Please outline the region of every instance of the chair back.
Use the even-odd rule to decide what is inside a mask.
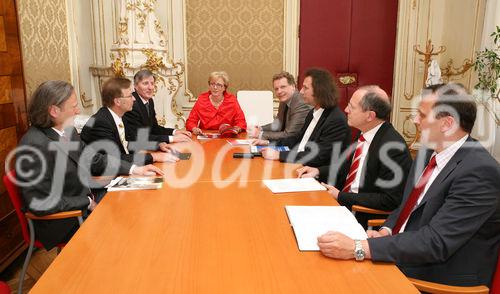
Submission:
[[[27,221],[24,214],[22,210],[23,205],[19,190],[15,183],[16,175],[15,170],[11,170],[3,176],[3,181],[8,193],[10,199],[15,209],[18,218],[21,225],[22,233],[24,239],[27,244],[29,244],[29,233],[27,225]]]
[[[491,289],[491,294],[500,294],[500,251],[499,253],[496,269],[492,282]]]
[[[6,283],[2,281],[0,281],[0,294],[11,294],[11,290],[7,283]]]
[[[244,113],[247,124],[248,127],[268,124],[273,121],[273,93],[270,91],[238,91],[237,96],[238,102]]]

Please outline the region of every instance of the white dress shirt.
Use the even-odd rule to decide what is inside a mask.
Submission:
[[[370,145],[377,132],[380,128],[382,126],[383,122],[381,123],[370,130],[362,134],[365,140],[365,142],[363,142],[363,145],[359,161],[359,163],[355,178],[352,183],[350,187],[350,192],[357,193],[359,192],[359,189],[361,177],[364,166],[365,159],[367,155],[369,148]]]
[[[298,152],[303,152],[307,143],[319,120],[324,110],[323,108],[318,108],[320,109],[315,109],[313,112],[313,117],[303,136],[298,148]]]

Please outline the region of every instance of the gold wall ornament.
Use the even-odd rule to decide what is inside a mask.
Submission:
[[[144,29],[146,25],[146,20],[149,14],[154,11],[154,6],[156,2],[156,0],[130,0],[132,1],[127,1],[126,9],[131,11],[135,11],[136,15],[141,31],[144,31]]]
[[[453,64],[453,59],[450,59],[447,64],[446,67],[442,68],[441,69],[442,74],[441,74],[444,79],[447,83],[450,79],[450,77],[457,76],[461,76],[463,77],[465,73],[473,67],[473,62],[469,59],[468,58],[463,61],[463,63],[461,67],[454,67]]]
[[[87,98],[85,92],[83,92],[80,96],[81,104],[82,102],[82,107],[87,108],[92,107],[93,105],[92,98]]]
[[[356,83],[356,78],[353,76],[341,76],[343,77],[339,77],[339,81],[344,85],[349,85],[354,83],[355,81]]]
[[[414,45],[414,51],[418,54],[423,56],[423,59],[419,59],[424,63],[424,73],[423,84],[422,88],[425,88],[425,84],[427,80],[428,76],[428,69],[433,56],[436,56],[446,51],[446,47],[444,46],[440,46],[437,52],[434,51],[434,45],[433,45],[431,40],[429,39],[426,44],[426,46],[425,51],[421,51],[419,45]]]
[[[157,119],[158,124],[163,127],[165,127],[165,126],[167,122],[166,117],[163,115],[161,118]]]
[[[403,95],[405,99],[409,101],[413,99],[414,95],[413,91],[412,93],[408,93],[404,92]]]
[[[147,59],[143,67],[149,69],[153,74],[155,78],[155,93],[157,89],[157,84],[160,80],[165,87],[165,80],[162,75],[158,74],[162,69],[166,69],[166,67],[161,56],[158,56],[154,50],[152,49],[143,49],[142,52],[146,57]]]
[[[158,34],[160,37],[160,46],[165,47],[167,47],[167,43],[164,31],[163,30],[159,21],[157,20],[154,21],[155,30]]]
[[[118,52],[118,56],[115,58],[114,54],[112,53],[111,52],[110,56],[113,61],[111,64],[111,68],[115,77],[125,77],[124,68],[129,68],[130,64],[125,62],[126,56],[125,50],[119,50]]]
[[[118,24],[118,39],[117,43],[120,45],[129,45],[128,32],[128,19],[126,16],[125,18],[121,18]]]

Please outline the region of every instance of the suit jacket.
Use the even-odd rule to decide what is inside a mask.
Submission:
[[[325,108],[307,143],[303,152],[297,152],[298,147],[309,125],[313,118],[313,113],[314,109],[311,109],[307,116],[300,132],[294,136],[289,137],[278,140],[276,144],[290,147],[291,151],[280,152],[280,161],[285,162],[299,162],[305,165],[316,167],[329,164],[332,154],[333,145],[337,143],[341,143],[341,153],[349,145],[351,138],[350,130],[347,124],[347,120],[345,114],[337,107]],[[308,160],[305,160],[304,157],[311,156],[313,150],[311,145],[316,144],[319,150],[317,154]]]
[[[148,109],[145,106],[137,92],[133,92],[132,95],[134,96],[135,100],[133,104],[133,109],[125,114],[122,118],[125,126],[126,136],[127,141],[132,142],[136,142],[137,140],[138,130],[144,128],[148,129],[149,133],[148,140],[152,142],[170,142],[169,136],[173,135],[174,129],[170,128],[166,128],[159,125],[156,118],[156,115],[153,98],[148,100]],[[149,109],[149,116],[148,114],[148,110]]]
[[[429,281],[464,286],[485,284],[489,285],[495,268],[499,250],[500,240],[500,168],[498,162],[477,142],[469,137],[466,142],[454,155],[431,184],[421,202],[412,212],[402,233],[392,236],[368,239],[372,260],[394,262],[408,276]],[[422,163],[418,164],[421,156],[428,162],[432,152],[419,152],[410,172],[404,193],[402,205],[390,215],[384,225],[390,228],[394,228],[398,217],[413,188],[424,168]]]
[[[68,210],[81,210],[86,214],[89,203],[88,195],[90,194],[89,183],[91,175],[102,175],[107,166],[116,173],[106,175],[127,174],[132,164],[93,152],[83,152],[85,146],[74,128],[66,131],[70,136],[70,142],[62,142],[59,135],[51,128],[44,128],[30,127],[25,135],[21,139],[16,154],[17,162],[15,167],[21,195],[25,209],[37,215],[45,215]],[[76,219],[63,219],[65,220],[34,221],[35,235],[48,250],[60,242],[66,242],[78,228],[78,223]]]
[[[286,120],[285,117],[285,108],[287,107],[287,103],[280,102],[276,117],[272,123],[262,126],[263,133],[262,138],[275,140],[296,135],[301,129],[304,124],[304,121],[308,113],[312,107],[304,102],[302,97],[298,91],[295,92],[290,99],[290,105],[286,114]],[[285,126],[283,130],[283,122],[285,122]]]
[[[412,159],[406,143],[402,137],[389,122],[384,122],[377,131],[370,145],[363,165],[361,169],[360,183],[358,193],[344,192],[340,192],[338,198],[338,203],[345,206],[350,209],[353,205],[360,205],[375,209],[392,211],[400,205],[406,180],[412,163]],[[320,172],[320,180],[324,182],[333,182],[328,179],[330,175],[334,178],[338,179],[334,185],[341,190],[345,183],[354,154],[352,151],[350,158],[340,170],[338,177],[334,177],[337,170],[330,170],[330,166],[324,166],[319,168]],[[381,180],[386,181],[391,181],[395,176],[393,168],[388,166],[391,162],[397,165],[402,173],[402,179],[396,183],[389,187],[376,182]],[[377,218],[372,215],[361,213],[356,213],[356,217],[360,223],[365,227],[368,219]],[[388,144],[398,144],[402,149],[394,148],[384,151],[386,156],[381,157],[382,148]]]
[[[119,149],[119,153],[113,154],[109,154],[118,158],[139,165],[149,164],[153,163],[152,155],[148,153],[144,154],[134,154],[133,150],[129,150],[130,154],[127,154],[120,139],[119,132],[117,128],[113,117],[110,111],[107,107],[101,107],[87,122],[83,128],[81,134],[81,138],[86,144],[90,144],[96,141],[101,141],[99,140],[110,142]]]

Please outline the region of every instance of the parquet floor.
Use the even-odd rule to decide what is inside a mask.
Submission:
[[[48,252],[42,249],[39,249],[34,252],[27,271],[24,282],[23,287],[23,293],[28,293],[32,287],[55,258],[57,255],[57,249],[55,248]],[[0,274],[0,280],[7,282],[13,293],[17,293],[18,289],[19,279],[19,275],[20,275],[26,254],[26,251],[18,257],[13,263]]]

